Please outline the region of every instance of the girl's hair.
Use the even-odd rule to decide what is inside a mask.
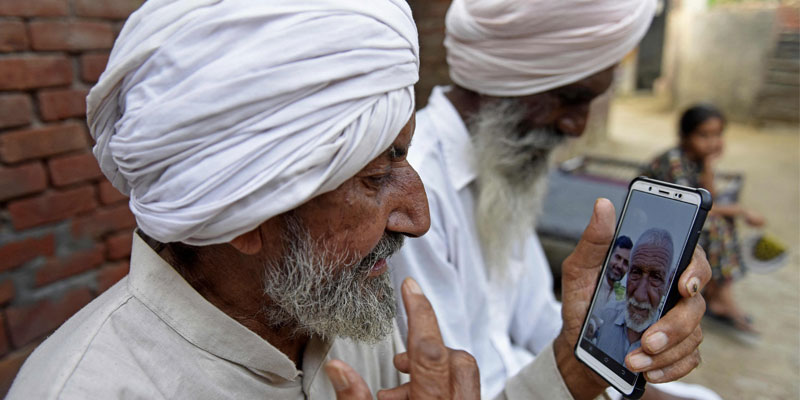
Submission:
[[[713,105],[705,103],[706,104],[696,104],[687,109],[681,116],[679,124],[679,133],[681,139],[686,139],[696,130],[698,126],[710,119],[715,118],[719,119],[722,123],[723,129],[726,124],[726,119],[722,112]]]

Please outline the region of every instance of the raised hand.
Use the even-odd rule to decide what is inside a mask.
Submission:
[[[444,346],[435,314],[432,307],[416,282],[408,277],[402,284],[402,294],[408,317],[408,351],[395,356],[394,361],[395,367],[400,371],[410,375],[410,382],[394,388],[380,391],[377,396],[381,400],[410,399],[426,400],[431,399],[480,399],[480,384],[479,373],[476,361],[470,354],[463,351],[450,349]],[[374,398],[361,376],[343,361],[332,360],[325,364],[325,369],[332,382],[337,395],[337,400],[364,400]]]

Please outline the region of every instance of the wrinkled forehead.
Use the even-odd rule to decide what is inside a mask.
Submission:
[[[640,246],[635,247],[631,260],[631,264],[637,267],[644,268],[651,270],[661,270],[665,272],[668,268],[671,259],[670,250],[658,245],[649,244],[645,244]]]

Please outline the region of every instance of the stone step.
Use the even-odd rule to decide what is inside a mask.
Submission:
[[[773,114],[780,115],[796,115],[800,114],[800,101],[797,99],[790,99],[771,97],[773,98],[760,98],[756,110],[756,114],[760,116]]]
[[[774,71],[768,71],[765,77],[765,84],[776,84],[781,85],[792,86],[796,87],[800,86],[800,74],[796,73],[773,70]]]
[[[773,121],[791,122],[793,123],[800,122],[800,115],[797,108],[793,109],[783,108],[765,108],[765,109],[757,111],[757,118],[762,121],[768,120]]]
[[[762,86],[759,97],[763,97],[796,98],[800,98],[800,91],[798,91],[798,87],[795,85],[787,85],[779,84],[767,83]]]
[[[777,71],[793,73],[797,74],[800,73],[800,60],[796,59],[779,59],[773,58],[768,60],[767,65],[767,71]]]

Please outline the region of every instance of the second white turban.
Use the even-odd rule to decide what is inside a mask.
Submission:
[[[447,13],[445,43],[451,79],[460,86],[483,94],[495,96],[522,96],[539,93],[576,82],[614,65],[633,49],[646,33],[655,11],[657,0],[454,0]]]

